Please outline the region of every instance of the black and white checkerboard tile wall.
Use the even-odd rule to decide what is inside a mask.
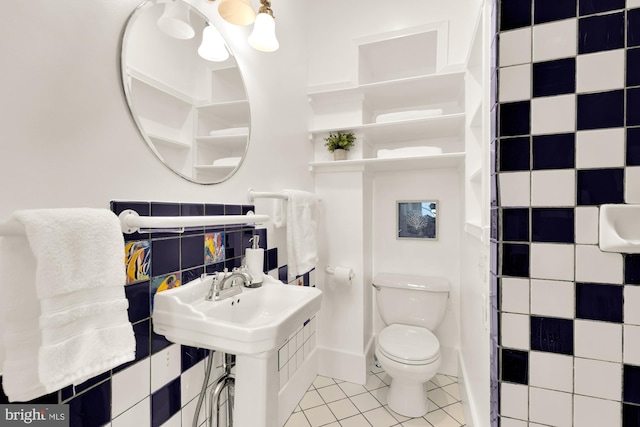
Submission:
[[[494,426],[511,427],[541,426],[640,427],[640,255],[600,252],[598,245],[599,205],[614,203],[640,203],[640,0],[496,0],[492,17],[495,30],[493,39],[492,148],[495,152],[492,245],[492,268],[495,298],[494,336],[497,346],[492,374]]]

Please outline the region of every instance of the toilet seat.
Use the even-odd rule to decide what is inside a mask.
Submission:
[[[396,324],[392,324],[383,329],[378,336],[378,350],[385,356],[394,361],[405,364],[414,365],[421,365],[428,364],[436,360],[440,357],[440,346],[437,337],[430,331],[424,328],[413,326]]]

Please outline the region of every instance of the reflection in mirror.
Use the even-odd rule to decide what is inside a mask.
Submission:
[[[248,147],[250,123],[250,110],[243,79],[237,63],[217,29],[195,8],[179,0],[160,1],[150,0],[141,4],[133,13],[127,23],[123,37],[121,57],[123,87],[131,113],[145,141],[158,158],[173,171],[191,181],[203,184],[219,183],[229,178],[239,168]]]

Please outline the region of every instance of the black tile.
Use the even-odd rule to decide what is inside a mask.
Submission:
[[[530,133],[530,101],[520,101],[522,102],[505,103],[499,104],[500,137],[511,136],[526,135]]]
[[[151,243],[151,273],[153,277],[177,271],[180,269],[180,238],[170,238],[172,239],[152,240]]]
[[[181,251],[181,269],[188,269],[204,265],[204,235],[197,235],[193,236],[185,236],[180,239]]]
[[[152,427],[159,427],[179,411],[181,407],[181,395],[180,376],[152,394],[151,401],[151,411]]]
[[[237,230],[233,231],[229,231],[225,233],[225,261],[235,257],[241,257],[243,254],[244,245],[243,247],[243,235],[241,230]]]
[[[625,31],[624,12],[604,15],[600,15],[579,19],[578,29],[579,33],[578,48],[579,54],[584,54],[623,48],[624,46],[624,37]]]
[[[242,259],[241,257],[238,257],[227,260],[224,261],[224,266],[230,271],[234,269],[232,268],[237,268],[241,267],[242,263]]]
[[[108,380],[112,372],[108,371],[87,380],[82,383],[75,386],[75,394],[79,394],[88,389],[91,388],[97,384],[101,383]]]
[[[503,138],[499,140],[499,165],[500,171],[513,171],[530,170],[530,137],[520,137],[518,138]]]
[[[624,272],[625,278],[624,283],[629,284],[640,285],[640,254],[624,254]]]
[[[528,384],[529,358],[528,352],[508,349],[502,349],[501,354],[501,380],[521,384]]]
[[[267,229],[265,228],[261,228],[259,229],[255,229],[253,233],[254,235],[258,235],[259,237],[259,246],[260,248],[267,249],[268,245],[267,236]]]
[[[278,249],[276,248],[272,248],[265,251],[265,253],[267,258],[267,262],[265,264],[267,267],[267,272],[274,269],[278,268]]]
[[[533,165],[533,170],[552,169],[566,169],[575,167],[575,133],[567,133],[569,134],[546,135],[534,136],[532,141]]]
[[[206,266],[206,273],[208,274],[212,274],[216,272],[222,272],[224,269],[224,261],[212,264]]]
[[[502,246],[502,275],[520,277],[529,277],[529,245],[523,244],[516,244],[504,243]]]
[[[640,88],[633,88],[631,89],[627,89],[626,112],[626,126],[640,126]]]
[[[578,130],[582,130],[617,127],[624,127],[624,93],[621,89],[616,91],[604,92],[588,94],[579,94],[577,97],[577,126]]]
[[[500,30],[503,31],[519,28],[531,25],[531,18],[532,0],[502,0],[500,3]]]
[[[225,215],[242,215],[242,205],[225,205]],[[227,225],[225,226],[225,230],[231,230],[238,229],[242,228],[242,224],[235,224],[231,225]]]
[[[204,216],[204,204],[188,203],[180,203],[180,216]],[[199,226],[197,227],[189,227],[185,230],[184,234],[201,234],[204,230],[204,226]]]
[[[532,208],[532,242],[574,243],[574,208]]]
[[[614,169],[591,169],[577,170],[577,205],[597,205],[609,203],[624,203],[624,169],[620,168]]]
[[[255,213],[255,205],[242,205],[241,208],[241,213],[242,215],[246,215],[250,213],[248,212],[252,212]]]
[[[551,96],[556,95],[574,93],[576,88],[576,65],[575,58],[568,58],[551,61],[534,63],[532,71],[533,91],[533,97]]]
[[[206,358],[210,351],[206,349],[187,346],[181,346],[181,372],[184,372],[195,365],[199,362]]]
[[[626,166],[640,166],[640,128],[627,128],[626,149]]]
[[[498,233],[500,217],[498,209],[491,209],[491,222],[490,239],[494,240],[494,241],[498,239]]]
[[[132,210],[136,212],[141,216],[150,216],[150,202],[121,201],[110,201],[110,209],[118,216],[122,211],[127,210]],[[149,239],[149,233],[136,233],[138,232],[129,234],[123,233],[125,241],[142,240]]]
[[[576,283],[576,318],[622,323],[623,318],[623,286],[617,285],[596,284]]]
[[[625,0],[579,0],[579,15],[586,15],[621,9],[625,9]]]
[[[640,427],[640,406],[633,405],[629,404],[623,404],[622,415],[622,427]]]
[[[490,241],[490,264],[489,268],[491,273],[498,276],[499,268],[499,263],[500,259],[499,252],[499,245],[497,241]]]
[[[625,365],[623,367],[623,402],[633,403],[640,404],[640,366]]]
[[[125,286],[125,291],[126,297],[129,303],[128,312],[130,322],[135,323],[149,317],[150,316],[149,293],[150,282],[148,281]]]
[[[225,214],[225,206],[222,204],[205,204],[204,208],[206,216],[220,216]],[[224,226],[205,226],[205,232],[220,231],[224,230]]]
[[[575,17],[576,15],[576,0],[534,0],[534,23],[538,24],[547,22],[560,20]]]
[[[312,285],[310,279],[310,272],[306,272],[303,276],[303,285],[306,286],[310,286]]]
[[[286,264],[285,266],[279,267],[278,270],[278,279],[284,283],[288,283],[288,267]]]
[[[156,202],[151,202],[151,216],[180,216],[180,203]]]
[[[194,280],[198,279],[204,272],[204,267],[202,266],[200,267],[194,268],[189,270],[185,270],[181,272],[181,276],[182,284],[183,286]]]
[[[71,426],[94,427],[102,427],[111,420],[111,380],[104,383],[83,393],[78,395],[69,401],[69,421]]]
[[[640,86],[640,49],[627,49],[626,52],[626,87],[635,86]]]
[[[627,12],[627,46],[630,47],[636,46],[640,46],[640,8],[632,9]]]
[[[525,208],[504,208],[502,211],[502,237],[503,241],[529,241],[529,209]]]
[[[549,318],[532,316],[530,320],[530,328],[531,350],[536,350],[540,351],[572,355],[573,351],[574,336],[573,321],[568,319]]]

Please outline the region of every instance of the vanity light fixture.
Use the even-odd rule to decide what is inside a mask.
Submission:
[[[196,32],[190,24],[189,9],[185,3],[173,0],[165,4],[164,12],[157,22],[158,27],[166,34],[177,39],[181,39],[184,40],[193,38]]]
[[[242,26],[251,24],[256,20],[256,15],[250,3],[250,0],[221,0],[221,1],[218,7],[218,12],[224,20],[232,24]]]
[[[254,27],[252,32],[248,39],[248,43],[257,50],[265,52],[273,52],[279,48],[279,43],[275,34],[275,22],[269,0],[261,0],[261,6],[258,14],[255,20]]]
[[[198,54],[205,60],[216,62],[221,62],[227,60],[230,54],[225,42],[219,31],[212,25],[209,22],[205,27],[202,34],[202,42],[198,49]]]

